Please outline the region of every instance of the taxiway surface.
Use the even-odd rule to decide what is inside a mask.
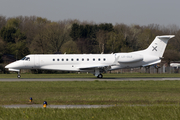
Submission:
[[[10,78],[5,79],[7,78],[3,79],[5,78],[1,79],[0,78],[1,83],[2,81],[7,82],[11,82],[15,81],[13,82],[20,81],[96,81],[94,80],[103,81],[136,81],[145,80],[143,81],[152,80],[156,81],[171,80],[180,80],[180,78],[105,78],[101,79],[95,78],[43,78],[45,79],[41,78],[34,78],[36,79],[30,78],[31,79],[25,78],[19,78],[21,79],[16,78],[8,79]]]

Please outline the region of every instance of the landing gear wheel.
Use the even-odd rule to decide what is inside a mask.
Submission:
[[[21,75],[17,75],[17,78],[21,78]]]
[[[96,77],[99,78],[103,78],[103,76],[104,75],[100,74]]]

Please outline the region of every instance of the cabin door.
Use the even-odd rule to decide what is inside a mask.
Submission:
[[[36,69],[39,68],[39,57],[40,56],[36,55],[33,57],[35,58],[34,61],[34,65]]]

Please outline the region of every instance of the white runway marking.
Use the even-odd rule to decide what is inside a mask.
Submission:
[[[116,105],[47,105],[46,109],[47,108],[57,108],[61,109],[72,108],[101,108],[112,107]],[[4,105],[1,107],[8,108],[43,108],[43,105],[41,104],[31,104],[29,105]]]
[[[123,106],[127,106],[132,107],[139,106],[143,107],[150,106],[179,106],[179,104],[162,104],[164,105],[160,104],[159,105],[157,104],[154,105],[152,104],[153,105],[149,104],[148,105],[142,104],[137,104],[133,105],[47,105],[46,109],[47,108],[52,108],[63,109],[78,108],[106,108],[110,107]],[[43,108],[43,105],[41,104],[32,104],[26,105],[28,104],[22,105],[18,104],[16,105],[1,105],[1,107],[8,108]]]

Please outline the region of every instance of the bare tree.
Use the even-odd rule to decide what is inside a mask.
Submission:
[[[71,40],[68,41],[62,45],[61,49],[61,53],[75,54],[80,53],[80,51],[78,49],[76,42],[75,42]]]
[[[33,16],[28,19],[26,23],[27,23],[24,27],[25,30],[27,30],[26,34],[27,33],[28,33],[29,39],[30,40],[32,39],[29,44],[31,44],[30,49],[31,53],[40,53],[44,54],[46,53],[50,53],[49,51],[50,49],[48,47],[48,42],[50,42],[46,39],[45,34],[45,27],[52,22],[49,21],[45,18],[37,17]],[[33,35],[33,37],[30,37],[30,35]],[[29,30],[28,32],[28,27],[30,27]]]
[[[101,30],[97,32],[96,37],[97,37],[96,40],[98,41],[99,45],[99,51],[100,53],[104,53],[105,49],[105,45],[107,37],[106,33],[108,33],[102,30]]]
[[[49,44],[48,45],[51,50],[51,52],[60,52],[61,47],[64,43],[70,39],[69,34],[69,29],[67,27],[69,26],[67,26],[63,23],[50,23],[52,24],[48,24],[45,28],[44,34],[44,38],[47,40]]]
[[[110,32],[108,35],[108,39],[106,43],[106,48],[107,46],[108,51],[113,52],[120,52],[121,51],[123,35],[120,33]]]
[[[0,29],[5,26],[6,22],[6,17],[4,16],[0,16]]]
[[[0,54],[3,54],[5,51],[5,43],[0,37]]]
[[[48,53],[48,42],[47,44],[48,41],[44,38],[44,34],[41,32],[37,34],[33,41],[31,45],[31,49],[30,49],[32,53],[42,53],[43,54]]]

